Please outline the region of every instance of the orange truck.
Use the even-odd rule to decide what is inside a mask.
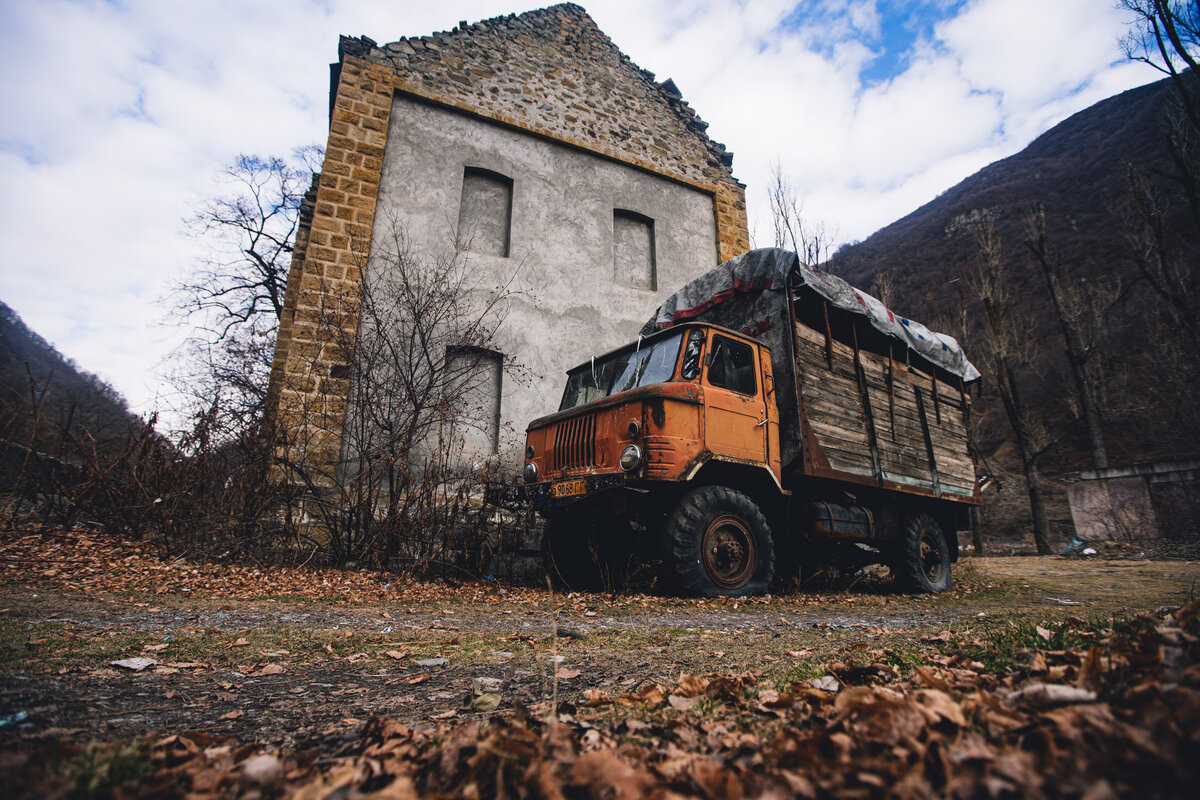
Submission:
[[[980,377],[954,340],[889,311],[879,301],[830,274],[807,268],[786,250],[764,249],[740,255],[691,282],[662,304],[636,341],[570,369],[558,411],[529,423],[520,496],[544,517],[543,558],[549,575],[569,588],[588,590],[619,585],[634,557],[659,561],[670,589],[685,594],[735,596],[766,593],[776,579],[786,580],[817,567],[859,568],[876,563],[888,564],[902,588],[932,593],[948,588],[960,531],[969,525],[969,511],[981,501],[969,436],[969,385]]]

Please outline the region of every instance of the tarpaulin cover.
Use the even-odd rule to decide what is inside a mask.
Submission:
[[[981,375],[964,355],[957,341],[951,336],[930,330],[920,323],[903,317],[887,309],[878,299],[852,286],[837,276],[801,265],[795,253],[777,248],[750,251],[726,262],[689,283],[666,300],[642,330],[643,335],[684,321],[699,320],[714,322],[736,330],[750,330],[758,320],[753,318],[730,319],[732,313],[742,307],[716,308],[742,294],[750,294],[770,290],[780,294],[769,298],[770,303],[781,305],[789,271],[797,276],[796,285],[805,285],[824,297],[834,307],[865,316],[876,329],[895,338],[924,358],[967,382],[977,380]]]
[[[967,360],[956,340],[888,310],[880,301],[835,276],[803,266],[794,252],[776,248],[752,250],[724,263],[692,281],[667,298],[641,330],[643,336],[687,321],[704,321],[749,334],[771,348],[776,388],[792,401],[780,402],[784,463],[797,454],[798,433],[795,429],[795,388],[788,339],[791,318],[785,298],[789,274],[797,294],[806,287],[828,301],[831,306],[865,317],[871,325],[938,367],[969,382],[979,379],[980,372]]]

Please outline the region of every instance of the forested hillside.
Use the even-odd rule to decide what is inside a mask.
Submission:
[[[65,464],[78,464],[79,460],[108,454],[127,445],[142,423],[128,409],[124,399],[109,385],[95,375],[82,370],[39,335],[27,327],[15,311],[0,301],[0,441],[4,448],[3,488],[8,489],[21,471],[33,469],[39,460],[27,457],[29,450]]]
[[[836,254],[830,267],[854,283],[882,295],[896,309],[959,336],[984,375],[978,445],[988,467],[1015,476],[1020,469],[1013,427],[1004,411],[998,386],[995,334],[987,325],[983,295],[989,292],[1007,341],[1007,358],[1027,407],[1027,420],[1038,463],[1050,479],[1059,536],[1070,532],[1056,479],[1066,472],[1092,468],[1092,448],[1069,362],[1064,331],[1050,294],[1043,262],[1053,267],[1065,316],[1076,332],[1085,373],[1095,390],[1095,404],[1110,465],[1192,456],[1200,450],[1200,412],[1192,388],[1198,374],[1194,318],[1200,282],[1200,229],[1168,147],[1168,135],[1181,129],[1175,84],[1169,79],[1119,94],[1074,115],[1035,140],[1022,152],[990,165],[902,219]],[[1033,224],[1039,203],[1045,216],[1042,243]],[[987,239],[994,255],[989,268],[981,257],[981,239]],[[1020,515],[1020,479],[1008,495]],[[1010,517],[1014,531],[1024,523]]]

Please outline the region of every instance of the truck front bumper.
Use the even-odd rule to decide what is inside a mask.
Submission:
[[[625,473],[606,473],[601,474],[572,477],[551,481],[547,481],[514,487],[515,497],[522,503],[531,504],[536,511],[563,507],[585,501],[597,495],[625,486],[627,481]]]

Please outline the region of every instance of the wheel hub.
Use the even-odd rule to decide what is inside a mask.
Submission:
[[[735,589],[745,584],[753,573],[757,558],[757,551],[754,539],[746,525],[737,516],[723,515],[713,520],[704,534],[701,551],[704,567],[714,582],[722,588]]]
[[[920,557],[923,570],[928,580],[932,583],[936,583],[941,579],[944,566],[941,550],[933,538],[929,531],[923,531],[920,541]]]

